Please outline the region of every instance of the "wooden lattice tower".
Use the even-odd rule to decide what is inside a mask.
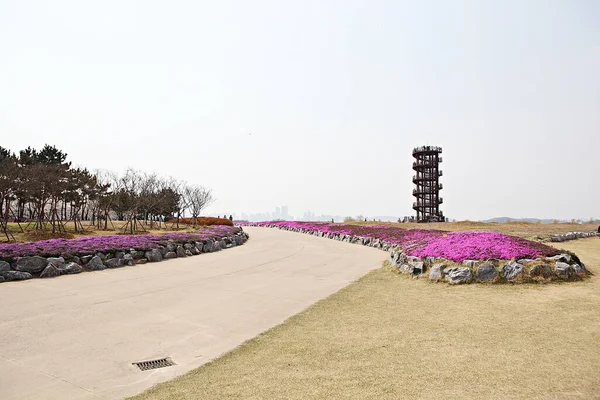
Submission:
[[[444,186],[438,180],[443,175],[438,165],[443,161],[440,155],[442,151],[441,147],[431,146],[423,146],[413,149],[413,157],[416,159],[412,166],[416,173],[413,177],[413,183],[417,186],[413,191],[413,195],[417,199],[413,204],[413,208],[416,212],[416,218],[417,222],[444,222],[445,218],[439,208],[444,199],[440,197],[439,192]]]

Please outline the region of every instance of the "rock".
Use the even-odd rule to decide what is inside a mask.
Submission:
[[[412,266],[409,264],[402,264],[400,267],[400,272],[404,273],[408,273],[412,274]]]
[[[203,252],[212,252],[213,250],[213,245],[211,241],[208,241],[203,247]]]
[[[552,271],[549,265],[545,264],[537,264],[532,267],[530,271],[530,276],[533,278],[537,278],[550,279],[554,276],[553,275]]]
[[[145,254],[145,258],[150,262],[158,262],[163,260],[163,256],[161,250],[156,248],[149,250]]]
[[[220,241],[215,241],[213,244],[213,252],[220,251],[221,249],[221,245]]]
[[[176,246],[170,243],[165,246],[166,252],[175,252],[176,248]]]
[[[93,271],[98,270],[104,270],[106,267],[103,263],[102,259],[98,256],[94,256],[86,265],[86,268]]]
[[[202,252],[204,247],[204,243],[200,242],[195,242],[195,246],[198,252],[200,253]]]
[[[567,254],[561,254],[551,257],[547,258],[550,260],[558,261],[566,263],[570,263],[571,261],[571,255]]]
[[[472,278],[472,273],[470,268],[466,267],[452,267],[444,271],[445,280],[452,284],[456,284],[469,283]]]
[[[83,272],[83,268],[77,263],[73,262],[70,262],[58,270],[62,274],[77,274]]]
[[[572,267],[568,264],[560,261],[555,263],[555,274],[559,277],[565,279],[569,279],[574,275],[574,271]]]
[[[7,281],[27,280],[32,278],[32,276],[29,272],[14,271],[10,270],[12,271],[8,271],[0,272],[0,275]]]
[[[179,257],[184,257],[186,256],[185,251],[185,249],[181,246],[177,246],[176,251],[176,256]]]
[[[583,276],[587,275],[587,271],[584,265],[583,264],[573,263],[571,265],[576,275]]]
[[[477,281],[488,281],[495,280],[499,275],[499,274],[495,266],[490,262],[485,262],[478,266],[473,278]]]
[[[424,262],[420,261],[422,262],[409,262],[410,265],[412,270],[412,274],[415,275],[420,275],[424,273],[425,271],[425,269]]]
[[[185,250],[185,255],[186,257],[193,256],[192,252],[189,250]]]
[[[396,268],[400,266],[402,264],[407,262],[407,260],[405,256],[400,252],[393,252],[390,257],[390,264],[391,266]]]
[[[94,255],[98,257],[102,260],[100,261],[104,261],[108,258],[106,254],[99,252]]]
[[[9,263],[4,261],[0,261],[0,272],[9,271],[11,270],[10,265]]]
[[[59,268],[54,265],[55,264],[49,263],[47,267],[44,269],[40,275],[40,278],[49,278],[59,276],[60,274]]]
[[[476,267],[479,262],[478,260],[465,260],[461,263],[464,265],[472,268]]]
[[[59,268],[65,264],[65,261],[63,257],[49,257],[47,260],[49,264],[50,264],[56,267],[57,268]]]
[[[172,259],[177,258],[177,253],[176,253],[172,251],[168,252],[164,255],[165,260],[166,259]]]
[[[132,266],[135,264],[134,258],[133,255],[129,254],[125,254],[123,257],[123,261],[125,265]]]
[[[34,256],[30,257],[20,257],[13,268],[17,271],[31,273],[39,273],[44,270],[44,268],[48,265],[48,261],[44,258],[39,256]]]
[[[0,276],[0,283],[5,282],[5,278],[1,275]]]
[[[517,262],[523,265],[536,261],[532,259],[519,259],[521,260],[517,260]]]
[[[429,278],[431,280],[433,280],[438,281],[443,280],[444,274],[444,269],[446,268],[446,264],[442,263],[438,263],[433,265],[430,271]]]
[[[140,265],[145,264],[149,261],[148,260],[147,258],[143,258],[135,260],[136,265],[138,264]]]
[[[502,276],[507,280],[514,280],[520,277],[523,277],[523,273],[524,269],[522,264],[520,264],[514,261],[507,261],[502,268]]]
[[[196,247],[194,246],[193,246],[188,250],[186,250],[186,252],[189,251],[191,255],[196,255],[200,254],[200,253]]]
[[[85,255],[87,256],[82,256],[80,259],[82,264],[86,264],[95,256],[91,255]]]
[[[111,258],[107,260],[106,259],[105,265],[109,268],[116,268],[124,266],[124,260],[121,258]]]
[[[114,258],[120,259],[124,258],[125,254],[125,253],[121,251],[116,251],[118,252],[115,252]]]
[[[71,260],[71,262],[78,264],[81,264],[81,259],[77,256],[73,256]]]
[[[129,253],[133,256],[134,260],[139,260],[137,259],[145,258],[145,252],[143,251],[134,250]]]

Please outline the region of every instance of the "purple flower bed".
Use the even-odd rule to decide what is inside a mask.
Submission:
[[[56,257],[60,256],[67,257],[77,255],[93,254],[97,252],[126,251],[130,249],[143,250],[149,250],[169,241],[186,242],[195,242],[216,239],[235,234],[240,229],[232,226],[214,225],[199,230],[193,233],[168,233],[157,235],[150,234],[136,235],[119,235],[91,236],[72,239],[54,239],[31,242],[0,244],[0,260],[11,261],[19,257],[29,256]]]
[[[238,225],[264,226],[268,225],[291,229],[292,228],[314,230],[334,234],[340,234],[379,239],[399,246],[405,254],[418,257],[437,257],[459,262],[469,259],[478,260],[483,260],[491,258],[504,259],[514,259],[545,257],[560,254],[556,249],[536,242],[495,232],[449,232],[436,230],[418,229],[405,229],[391,226],[375,225],[351,225],[314,222],[274,221],[267,222],[240,224]]]

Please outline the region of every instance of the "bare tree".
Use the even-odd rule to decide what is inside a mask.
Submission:
[[[214,201],[211,190],[207,189],[202,186],[196,185],[192,186],[187,186],[183,196],[187,198],[187,203],[190,211],[192,215],[193,226],[196,227],[198,222],[197,219],[200,215],[203,210]]]

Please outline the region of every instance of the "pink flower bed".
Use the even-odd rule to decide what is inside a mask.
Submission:
[[[236,233],[240,229],[231,226],[213,225],[199,230],[193,233],[168,233],[157,235],[152,234],[134,235],[117,235],[91,236],[72,239],[54,239],[31,242],[0,244],[0,260],[10,260],[26,256],[65,256],[91,254],[98,252],[119,251],[126,251],[132,248],[139,250],[149,250],[169,241],[184,242],[190,242],[203,241],[211,239],[219,239]]]
[[[352,225],[315,222],[273,221],[271,222],[247,223],[239,223],[239,225],[260,226],[274,226],[286,229],[304,229],[334,234],[339,234],[378,239],[399,246],[405,254],[418,257],[437,257],[460,262],[467,259],[482,260],[491,258],[504,259],[516,259],[552,256],[561,252],[551,247],[524,239],[495,232],[449,232],[436,230],[418,229],[405,229],[391,226],[375,225]]]

